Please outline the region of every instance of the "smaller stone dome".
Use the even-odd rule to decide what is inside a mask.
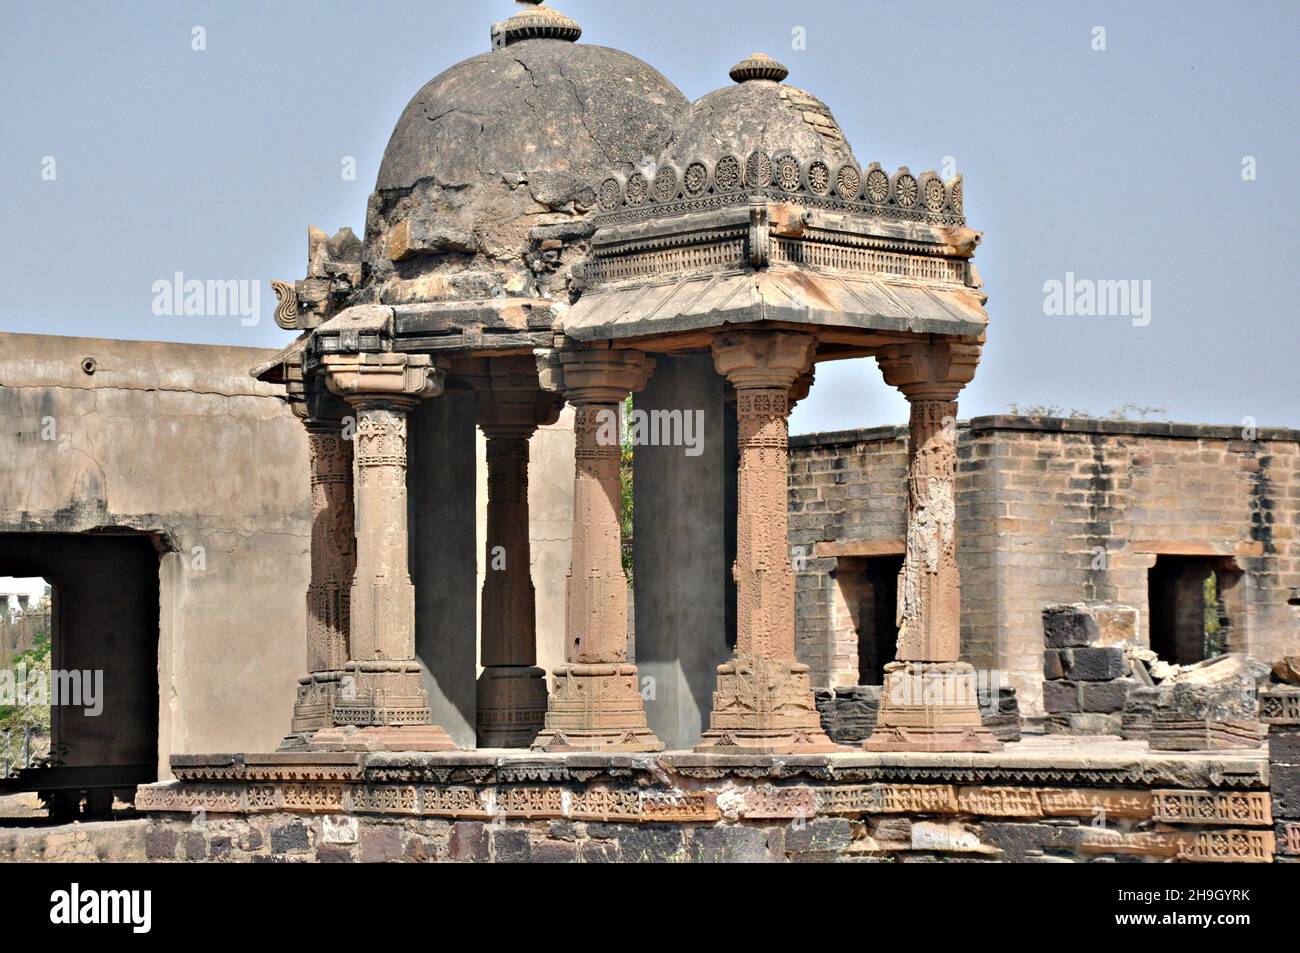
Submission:
[[[786,67],[764,54],[754,53],[729,71],[734,83],[707,94],[694,103],[683,120],[673,141],[658,158],[682,167],[695,160],[711,161],[726,154],[745,158],[758,149],[771,157],[789,153],[802,162],[821,159],[832,168],[854,160],[852,150],[829,108],[812,94],[783,82],[788,73]]]

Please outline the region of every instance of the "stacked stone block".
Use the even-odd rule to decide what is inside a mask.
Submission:
[[[1095,615],[1082,605],[1057,605],[1048,607],[1042,612],[1044,649],[1043,674],[1043,700],[1047,715],[1043,724],[1048,732],[1097,735],[1120,735],[1123,709],[1136,682],[1129,678],[1129,666],[1121,646],[1099,644],[1101,636]]]
[[[1275,839],[1278,862],[1300,863],[1300,686],[1281,684],[1260,692],[1260,717],[1268,726],[1269,777],[1273,816],[1275,821]]]

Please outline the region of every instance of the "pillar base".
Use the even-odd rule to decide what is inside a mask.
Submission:
[[[647,752],[663,750],[663,745],[650,729],[647,722],[635,663],[569,664],[555,670],[556,683],[545,719],[545,727],[532,744],[533,749],[548,751],[620,751]]]
[[[346,671],[340,673],[339,684],[334,702],[333,723],[339,727],[362,726],[425,727],[432,721],[420,665],[412,660],[390,661],[375,660],[351,663]]]
[[[425,752],[455,750],[457,746],[444,729],[435,725],[405,725],[399,726],[386,725],[365,727],[351,726],[336,726],[318,731],[311,737],[306,750],[317,751],[416,751]]]
[[[823,730],[810,683],[807,666],[797,662],[774,661],[760,657],[734,660],[719,666],[709,729],[696,747],[697,751],[741,750],[747,753],[780,754],[834,752],[846,749],[833,743]]]
[[[863,743],[863,749],[869,751],[971,752],[1001,750],[1003,746],[983,724],[977,698],[975,672],[969,662],[894,662],[887,665],[879,713],[874,731]]]
[[[335,706],[342,672],[334,671],[312,672],[299,680],[291,724],[291,735],[307,733],[332,726]]]
[[[479,748],[528,748],[544,728],[547,709],[547,685],[545,671],[537,666],[489,666],[479,677],[477,685],[477,709],[476,722],[477,744]]]

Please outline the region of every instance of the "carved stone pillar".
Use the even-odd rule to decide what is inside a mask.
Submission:
[[[797,381],[806,381],[817,339],[809,335],[780,332],[744,332],[715,338],[712,348],[716,368],[736,389],[739,457],[736,552],[733,574],[737,584],[737,639],[734,659],[719,666],[709,729],[698,746],[699,750],[737,749],[761,753],[837,751],[822,729],[806,665],[796,660],[794,581],[788,543],[788,416],[791,393]]]
[[[575,475],[572,561],[566,584],[566,663],[557,670],[543,730],[533,747],[550,751],[594,750],[661,751],[662,745],[647,724],[636,665],[627,660],[627,581],[621,563],[619,408],[629,393],[643,388],[654,362],[639,352],[594,349],[560,353],[561,367],[543,369],[543,384],[559,388],[575,407]]]
[[[291,730],[296,735],[332,726],[339,685],[349,658],[349,602],[355,558],[353,506],[353,464],[352,443],[342,431],[346,403],[327,393],[312,394],[300,405],[308,434],[312,509],[311,578],[307,593],[307,675],[300,679]]]
[[[478,681],[476,730],[479,748],[528,747],[543,729],[548,704],[545,671],[536,665],[535,591],[531,575],[528,486],[529,439],[539,425],[555,423],[563,400],[540,389],[534,359],[509,357],[488,360],[486,372],[473,379],[478,399],[478,421],[487,439],[488,490],[485,571],[481,602],[480,660],[484,669]]]
[[[378,750],[444,750],[455,746],[442,728],[431,725],[427,697],[415,651],[414,624],[414,589],[409,578],[407,518],[407,413],[419,399],[441,393],[444,376],[425,355],[382,354],[329,355],[324,360],[329,389],[347,400],[356,414],[354,501],[356,524],[356,558],[350,601],[350,654],[334,708],[335,727],[316,733],[313,747]]]
[[[956,559],[955,486],[957,393],[974,376],[980,345],[950,341],[887,345],[876,356],[887,383],[900,389],[911,403],[906,551],[898,588],[898,645],[895,661],[887,665],[876,729],[863,745],[868,750],[982,751],[1000,749],[1000,743],[983,727],[978,704],[975,673],[971,665],[960,660],[960,583]]]

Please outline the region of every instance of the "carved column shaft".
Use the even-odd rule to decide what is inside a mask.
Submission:
[[[352,661],[413,660],[415,656],[414,623],[414,588],[409,578],[406,475],[407,413],[409,406],[387,399],[354,399],[353,405],[357,412],[356,435],[356,513],[357,553],[352,598]]]
[[[535,593],[530,570],[528,483],[528,428],[483,427],[487,440],[487,533],[481,615],[481,664],[486,667],[511,665],[532,666],[536,661],[535,626]]]
[[[959,658],[960,586],[956,555],[955,506],[956,401],[916,400],[911,402],[908,487],[908,516],[904,565],[899,581],[898,606],[899,637],[896,658],[902,661],[955,661]]]
[[[621,448],[617,439],[619,403],[585,401],[576,403],[575,424],[575,448],[574,525],[571,566],[566,582],[566,660],[583,664],[627,662],[627,582],[621,560],[621,488],[619,470]]]
[[[737,413],[739,453],[737,551],[733,572],[737,583],[737,656],[759,656],[770,659],[795,660],[794,577],[789,558],[787,505],[788,451],[787,393],[785,387],[737,387]]]
[[[350,591],[355,562],[352,443],[342,437],[340,420],[309,420],[307,424],[311,470],[312,523],[311,552],[311,580],[308,592],[309,635],[307,668],[309,672],[341,670],[349,659]]]

